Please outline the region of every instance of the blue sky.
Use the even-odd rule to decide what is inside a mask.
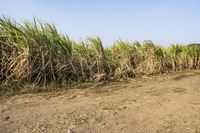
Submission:
[[[151,40],[156,43],[166,45],[174,43],[200,43],[200,0],[0,0],[0,15],[7,15],[18,20],[25,18],[31,19],[34,16],[52,23],[54,23],[60,32],[68,34],[73,39],[78,41],[81,37],[84,38],[91,36],[97,35],[101,37],[105,45],[110,46],[116,39],[120,38],[126,40],[136,40],[140,41],[147,40]]]

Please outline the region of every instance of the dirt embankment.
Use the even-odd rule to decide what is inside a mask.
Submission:
[[[82,90],[70,90],[56,94],[49,93],[43,94],[30,94],[15,96],[9,99],[2,101],[0,105],[0,132],[4,133],[11,132],[22,132],[61,133],[85,132],[110,133],[146,133],[153,132],[163,133],[167,132],[190,133],[200,133],[200,72],[189,72],[185,73],[162,75],[156,77],[140,79],[134,79],[130,81],[122,83],[112,83],[111,85],[95,88],[90,88]]]

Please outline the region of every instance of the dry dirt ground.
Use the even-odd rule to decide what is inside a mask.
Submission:
[[[99,86],[96,88],[93,87],[82,90],[78,89],[68,90],[57,93],[27,94],[14,96],[8,99],[1,100],[0,109],[0,133],[7,133],[9,132],[30,133],[34,132],[39,133],[157,133],[164,133],[168,132],[177,133],[200,133],[200,72],[183,72],[185,73],[180,73],[147,77],[140,79],[133,79],[126,82],[111,83],[105,86]]]

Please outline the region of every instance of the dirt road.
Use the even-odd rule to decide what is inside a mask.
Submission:
[[[163,133],[169,132],[176,133],[200,133],[200,72],[188,72],[176,74],[162,75],[150,78],[136,79],[127,82],[119,83],[110,83],[112,84],[95,88],[90,88],[82,90],[77,89],[64,92],[57,93],[30,94],[15,96],[1,102],[0,107],[0,133],[17,132],[21,133],[25,132],[29,133],[33,132],[44,133],[105,133],[156,133],[154,132]]]

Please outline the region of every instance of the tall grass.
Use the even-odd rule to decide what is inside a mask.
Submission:
[[[104,48],[101,39],[98,37],[90,37],[86,40],[82,40],[79,42],[74,42],[66,35],[59,33],[54,25],[35,19],[35,18],[31,21],[26,20],[21,24],[7,17],[1,17],[0,20],[0,82],[4,82],[12,80],[22,83],[35,83],[40,85],[44,85],[52,82],[61,83],[65,81],[69,83],[74,82],[84,82],[92,80],[96,80],[96,81],[114,78],[134,77],[141,73],[145,74],[160,73],[189,69],[200,69],[200,46],[194,45],[183,45],[175,44],[168,47],[159,46],[150,41],[144,41],[143,43],[118,40],[114,43],[112,47]]]

